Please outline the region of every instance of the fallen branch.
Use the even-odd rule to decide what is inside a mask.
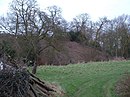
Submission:
[[[57,97],[59,95],[61,97],[61,93],[63,96],[63,91],[62,91],[57,87],[55,85],[49,84],[44,81],[41,80],[37,77],[29,72],[27,69],[23,68],[15,68],[11,66],[8,66],[7,64],[3,64],[0,66],[5,65],[5,66],[2,67],[6,67],[0,70],[0,96],[3,97]]]

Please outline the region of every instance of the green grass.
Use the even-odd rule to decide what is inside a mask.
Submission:
[[[50,82],[53,82],[61,86],[61,87],[65,92],[66,93],[65,97],[116,97],[116,94],[114,90],[115,83],[124,75],[129,72],[130,72],[130,61],[125,61],[123,62],[96,62],[84,64],[79,64],[63,66],[43,66],[38,68],[37,76],[40,77],[40,78]]]

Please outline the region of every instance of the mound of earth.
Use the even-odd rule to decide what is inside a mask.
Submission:
[[[52,47],[50,47],[43,51],[41,55],[40,64],[58,65],[64,65],[72,63],[72,64],[76,63],[80,63],[85,62],[85,63],[91,61],[105,61],[109,60],[109,55],[105,53],[90,47],[84,46],[76,42],[64,41],[65,42],[61,41],[63,42],[59,41],[61,42],[54,46],[58,48],[59,49],[56,49]]]

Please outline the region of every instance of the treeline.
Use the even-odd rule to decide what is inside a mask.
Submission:
[[[130,57],[130,16],[126,15],[122,15],[110,20],[106,17],[102,18],[99,19],[99,21],[93,22],[90,20],[87,14],[82,14],[74,18],[74,19],[71,23],[71,27],[70,31],[71,39],[72,41],[76,41],[84,43],[89,46],[96,48],[100,50],[106,51],[108,53],[112,56],[121,57],[127,58]]]
[[[63,41],[67,40],[71,41],[75,41],[82,44],[86,46],[89,46],[108,53],[112,56],[122,57],[129,58],[130,56],[130,24],[130,16],[126,15],[122,15],[113,19],[110,20],[105,17],[99,19],[98,21],[94,22],[91,20],[90,16],[86,13],[81,14],[75,17],[72,21],[68,22],[63,18],[62,13],[62,9],[56,6],[51,6],[46,8],[46,10],[41,10],[37,3],[37,1],[33,0],[13,0],[11,4],[10,5],[10,10],[7,14],[6,16],[1,16],[0,19],[0,28],[5,32],[1,32],[1,51],[3,51],[8,55],[13,58],[17,58],[19,60],[23,57],[25,62],[32,61],[33,59],[34,67],[34,74],[36,71],[36,69],[41,52],[47,48],[50,47],[58,51],[62,50],[62,46],[58,44],[59,41]]]

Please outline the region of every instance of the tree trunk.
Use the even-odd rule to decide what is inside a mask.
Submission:
[[[40,58],[38,54],[36,52],[36,57],[34,61],[34,65],[32,71],[33,74],[36,74],[37,70],[37,66],[39,65]]]
[[[34,74],[36,74],[37,70],[37,62],[35,62],[33,67],[32,72]]]

